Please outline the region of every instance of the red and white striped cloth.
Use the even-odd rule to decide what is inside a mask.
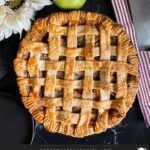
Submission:
[[[146,125],[150,127],[150,52],[146,51],[140,51],[137,45],[134,28],[129,9],[128,0],[111,0],[113,6],[117,21],[123,26],[126,31],[130,36],[132,41],[136,46],[139,59],[140,65],[139,63],[140,78],[141,76],[140,82],[138,94],[137,94],[141,110],[145,121]]]

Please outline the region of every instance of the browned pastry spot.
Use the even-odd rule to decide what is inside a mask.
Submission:
[[[111,109],[110,108],[109,113],[111,117],[121,118],[122,117],[118,110],[115,109]]]

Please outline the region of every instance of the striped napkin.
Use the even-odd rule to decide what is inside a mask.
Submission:
[[[129,9],[128,0],[111,0],[114,10],[118,23],[119,23],[123,26],[126,31],[130,36],[133,43],[136,45],[138,57],[139,57],[139,66],[140,78],[141,76],[140,82],[138,94],[137,94],[140,106],[145,122],[148,127],[150,127],[150,52],[146,51],[140,51],[137,45],[134,28]]]

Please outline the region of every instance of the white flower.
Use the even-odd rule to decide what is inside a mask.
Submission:
[[[0,5],[4,5],[5,3],[5,1],[4,0],[0,0]]]
[[[13,34],[20,33],[20,36],[23,30],[23,29],[27,31],[30,29],[31,24],[31,20],[35,19],[34,18],[34,15],[35,11],[42,9],[44,6],[52,4],[53,3],[49,0],[24,0],[23,4],[17,9],[12,9],[7,6],[6,3],[12,0],[0,0],[0,41],[9,37]]]

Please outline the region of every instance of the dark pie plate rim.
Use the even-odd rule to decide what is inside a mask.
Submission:
[[[26,121],[28,118],[28,122],[26,124],[27,124],[31,127],[28,127],[31,129],[29,129],[31,133],[29,133],[28,138],[29,138],[26,142],[26,139],[24,142],[20,143],[17,144],[32,144],[34,138],[35,132],[35,123],[33,117],[31,116],[23,105],[20,99],[17,97],[9,93],[3,92],[0,91],[0,102],[2,97],[5,101],[9,101],[14,100],[14,101],[10,103],[8,102],[10,105],[17,107],[20,109],[22,109],[22,113],[23,112],[21,115],[27,118]],[[2,127],[1,130],[3,130]],[[18,111],[21,112],[20,110]],[[8,143],[9,145],[9,140]],[[23,122],[25,123],[25,121]]]

